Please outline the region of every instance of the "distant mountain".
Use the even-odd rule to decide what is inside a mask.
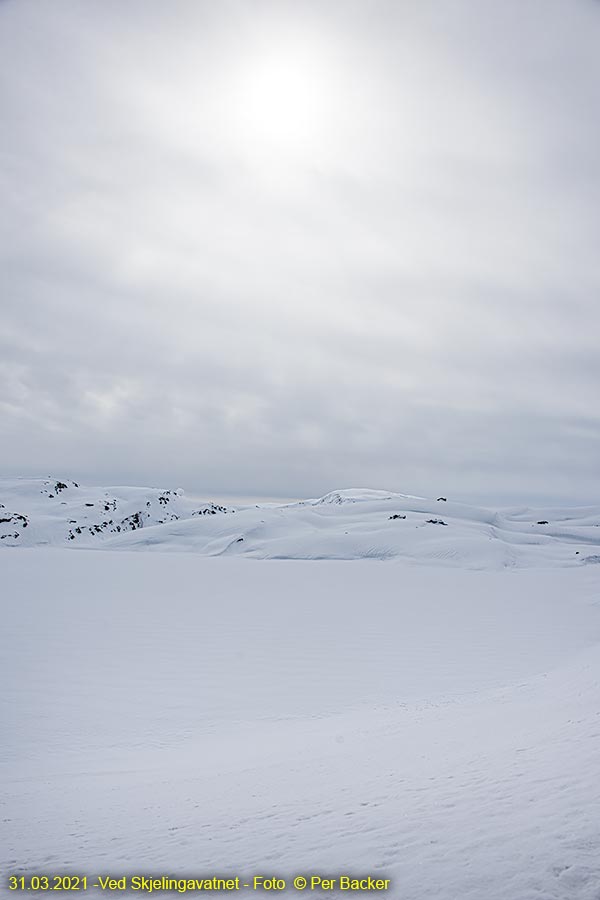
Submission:
[[[526,507],[496,511],[462,504],[443,497],[429,499],[378,490],[352,489],[334,491],[320,498],[289,503],[231,507],[214,501],[199,501],[187,497],[182,490],[134,487],[87,487],[73,481],[50,478],[0,479],[0,545],[6,547],[59,546],[141,550],[189,551],[208,556],[231,555],[277,559],[381,559],[402,558],[426,564],[436,563],[474,568],[495,568],[540,565],[578,565],[600,562],[600,507],[547,508],[534,510]]]
[[[138,530],[196,516],[209,516],[234,512],[232,508],[209,502],[200,504],[186,498],[182,490],[163,490],[155,488],[123,487],[85,487],[76,482],[50,478],[33,478],[0,479],[0,540],[4,546],[67,545],[94,545],[110,536],[117,536]]]

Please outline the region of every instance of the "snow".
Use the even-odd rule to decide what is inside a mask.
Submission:
[[[490,510],[442,498],[430,499],[376,490],[356,489],[335,491],[317,499],[288,503],[230,507],[225,501],[189,498],[180,491],[126,487],[87,487],[56,478],[0,480],[0,520],[0,546],[33,546],[106,547],[130,550],[188,551],[208,556],[226,555],[270,559],[403,559],[413,564],[455,566],[486,570],[509,567],[585,565],[597,563],[600,556],[600,507]]]
[[[317,500],[223,511],[181,493],[167,495],[157,489],[67,487],[52,498],[32,479],[3,483],[1,517],[27,515],[29,525],[19,527],[24,546],[0,551],[2,602],[0,700],[2,704],[0,866],[2,872],[211,876],[371,875],[392,880],[386,896],[401,900],[599,900],[600,848],[600,568],[578,560],[597,556],[598,508],[490,511],[447,501],[365,490],[339,491]],[[116,500],[112,523],[149,510],[142,526],[125,532],[82,532],[97,523],[100,499]],[[83,534],[67,539],[65,518],[75,519]],[[348,896],[336,890],[312,892],[311,896]]]

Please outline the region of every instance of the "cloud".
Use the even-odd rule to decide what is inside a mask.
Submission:
[[[591,500],[600,490],[597,335],[600,331],[596,235],[600,226],[598,101],[600,9],[592,2],[432,3],[171,3],[55,0],[51,11],[30,0],[0,4],[0,46],[7,74],[0,100],[3,136],[0,253],[3,274],[0,401],[3,467],[10,472],[52,470],[83,479],[181,484],[193,490],[305,495],[354,484],[499,502],[516,498]]]

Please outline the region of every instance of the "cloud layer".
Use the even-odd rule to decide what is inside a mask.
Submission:
[[[180,484],[192,490],[301,496],[353,484],[501,502],[517,498],[597,500],[600,492],[599,450],[600,316],[597,236],[600,232],[600,5],[590,0],[480,2],[231,2],[76,0],[0,2],[2,197],[0,252],[3,277],[0,361],[1,458],[5,472],[58,472],[89,480]]]

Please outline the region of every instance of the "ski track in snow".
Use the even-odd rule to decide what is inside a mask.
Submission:
[[[0,551],[2,598],[0,697],[2,703],[0,868],[1,872],[205,875],[369,874],[391,878],[393,900],[600,900],[600,622],[598,509],[486,511],[455,503],[368,491],[335,492],[317,501],[231,510],[223,503],[197,503],[179,493],[145,489],[65,487],[57,492],[33,479],[2,481],[0,517],[27,516],[2,525],[19,530],[22,548]],[[118,532],[94,531],[96,504],[111,504],[113,524],[149,511],[141,526]],[[84,527],[93,529],[73,540],[65,536],[65,526]],[[272,558],[262,566],[245,557]]]

